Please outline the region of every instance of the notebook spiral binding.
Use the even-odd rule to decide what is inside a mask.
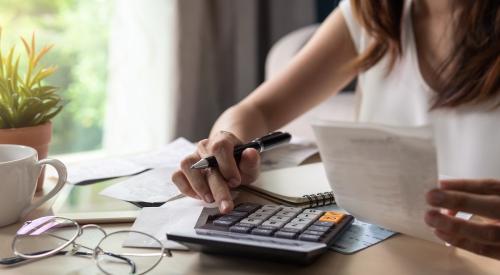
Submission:
[[[325,192],[321,193],[306,195],[302,196],[307,199],[309,202],[309,206],[310,208],[328,205],[336,203],[335,202],[333,192]]]

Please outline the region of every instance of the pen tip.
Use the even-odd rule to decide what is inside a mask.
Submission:
[[[206,168],[208,167],[208,163],[205,159],[201,159],[201,160],[195,163],[191,166],[191,169],[199,169]]]

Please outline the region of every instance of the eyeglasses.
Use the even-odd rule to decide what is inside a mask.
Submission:
[[[106,274],[145,274],[158,265],[164,256],[172,256],[170,250],[166,249],[161,242],[153,236],[143,232],[127,230],[113,232],[108,234],[104,229],[97,225],[91,224],[80,226],[76,221],[62,217],[48,216],[26,222],[17,232],[12,242],[12,249],[16,257],[8,259],[11,264],[16,264],[57,255],[91,256],[95,261],[99,269]],[[124,241],[131,238],[140,240],[149,246],[159,247],[161,251],[149,253],[142,249],[124,246]],[[94,231],[94,234],[86,234],[83,239],[84,232]]]

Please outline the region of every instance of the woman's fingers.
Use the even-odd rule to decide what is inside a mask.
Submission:
[[[182,193],[187,196],[197,199],[202,200],[192,188],[184,174],[181,170],[177,170],[172,176],[172,180],[179,190]]]
[[[209,147],[216,159],[218,164],[218,168],[221,174],[227,182],[232,188],[239,186],[241,182],[241,178],[236,161],[234,157],[234,147],[239,144],[241,144],[240,140],[237,137],[230,133],[225,131],[221,131],[211,139]]]
[[[207,181],[205,177],[200,170],[196,169],[191,169],[192,165],[201,159],[198,153],[193,153],[184,159],[181,163],[181,169],[184,174],[189,182],[191,187],[196,193],[199,197],[203,199],[205,202],[210,203],[214,201],[214,199],[209,187]]]
[[[239,167],[242,179],[242,184],[249,184],[255,181],[258,177],[260,169],[260,156],[257,150],[252,148],[248,148],[243,151]]]
[[[441,188],[447,190],[463,191],[464,192],[480,194],[485,194],[500,195],[500,180],[489,179],[475,180],[464,180],[458,179],[460,180],[441,180],[440,183]]]
[[[445,232],[448,234],[471,239],[476,242],[493,245],[500,245],[500,225],[492,223],[480,223],[478,222],[465,220],[445,215],[436,210],[427,211],[425,218],[425,222],[430,226],[440,231]]]
[[[481,255],[497,259],[500,259],[500,246],[488,244],[477,242],[469,238],[463,236],[452,234],[439,230],[435,230],[435,235],[444,241],[452,245],[472,252]]]
[[[189,196],[201,198],[207,202],[211,202],[216,201],[219,205],[222,213],[227,213],[234,207],[229,187],[236,187],[242,183],[251,183],[258,177],[260,158],[257,151],[253,149],[248,149],[243,151],[239,168],[234,157],[234,147],[241,143],[239,139],[229,132],[221,131],[210,139],[201,140],[197,145],[197,152],[186,157],[181,163],[181,170],[172,175],[172,179],[181,192]],[[213,156],[217,159],[218,167],[214,168],[201,170],[197,169],[191,169],[192,165],[201,159],[209,156]]]
[[[467,193],[459,191],[435,189],[428,192],[426,198],[428,203],[433,206],[458,211],[462,211],[494,219],[500,219],[500,201],[500,196],[496,195],[486,195],[470,193]]]
[[[209,185],[215,200],[219,206],[220,212],[223,213],[229,213],[234,207],[231,195],[227,183],[220,173],[217,169],[208,169],[206,175]]]

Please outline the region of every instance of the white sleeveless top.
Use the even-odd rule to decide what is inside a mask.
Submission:
[[[358,117],[358,121],[378,123],[400,126],[411,126],[432,125],[438,156],[439,174],[462,178],[500,178],[500,107],[492,110],[485,103],[481,106],[440,109],[433,111],[429,111],[434,93],[424,80],[420,73],[410,11],[411,7],[411,0],[406,0],[402,23],[402,39],[403,55],[396,63],[393,69],[387,75],[388,58],[384,58],[377,64],[367,71],[359,74],[357,91],[361,93],[361,99]],[[340,5],[352,39],[358,53],[364,52],[370,43],[370,38],[364,30],[353,14],[349,0],[344,0]]]

